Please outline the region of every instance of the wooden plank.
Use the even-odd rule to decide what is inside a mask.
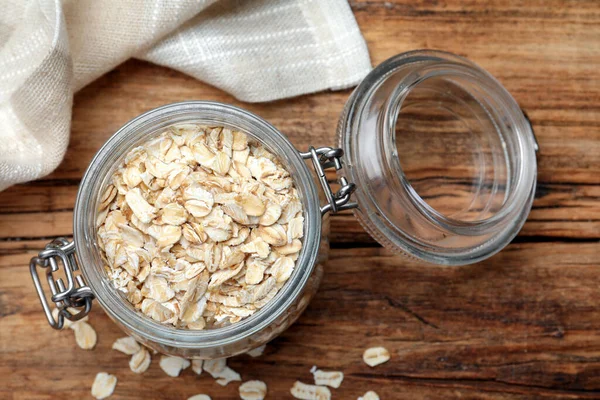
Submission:
[[[12,187],[0,194],[0,239],[27,237],[48,237],[72,234],[72,214],[78,187],[78,181],[62,181],[44,180]],[[531,213],[519,236],[532,239],[563,238],[600,239],[600,184],[579,184],[538,182],[536,197]],[[349,213],[332,217],[331,239],[333,243],[350,243],[373,242]],[[329,174],[330,179],[334,179],[335,175]]]
[[[79,183],[79,179],[66,181],[42,180],[13,186],[0,193],[0,215],[4,214],[23,213],[42,213],[72,211],[74,206]]]
[[[27,213],[7,214],[1,215],[0,236],[0,240],[12,240],[52,238],[59,236],[72,236],[73,230],[73,212],[68,210],[66,211],[61,211],[45,213]]]
[[[461,396],[468,399],[597,398],[600,394],[600,320],[598,284],[598,244],[547,244],[513,244],[499,256],[473,266],[458,268],[426,266],[393,255],[381,248],[333,249],[321,289],[306,312],[294,326],[268,346],[264,356],[254,359],[245,356],[235,357],[229,364],[247,379],[262,379],[268,383],[270,398],[289,398],[288,390],[296,379],[311,382],[310,366],[344,371],[346,378],[341,388],[333,391],[336,398],[355,398],[372,388],[384,398],[400,398],[399,393],[410,394],[410,398],[442,399]],[[188,369],[178,379],[169,378],[159,368],[156,356],[147,374],[139,376],[128,370],[128,357],[111,350],[110,345],[123,334],[96,305],[89,321],[100,335],[96,351],[84,351],[76,348],[72,331],[56,332],[47,326],[34,293],[26,265],[31,253],[13,254],[11,265],[0,265],[0,313],[2,324],[0,332],[1,377],[0,397],[18,391],[17,399],[60,398],[68,393],[80,398],[87,397],[95,373],[106,370],[119,378],[115,398],[184,398],[203,391],[215,398],[237,398],[236,384],[221,388],[205,373],[198,378]],[[363,349],[375,345],[383,345],[392,352],[391,362],[370,369],[361,360]]]

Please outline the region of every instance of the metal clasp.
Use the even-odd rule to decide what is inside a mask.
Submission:
[[[94,296],[91,290],[86,284],[82,276],[73,273],[79,270],[75,256],[75,244],[64,238],[57,238],[46,246],[37,256],[32,258],[30,264],[30,272],[42,306],[49,324],[52,328],[60,330],[63,326],[65,317],[71,321],[77,321],[89,314]],[[38,267],[45,268],[46,278],[51,294],[51,300],[59,310],[56,321],[53,315],[38,273]],[[61,263],[65,274],[67,282],[66,287],[62,278],[55,278],[53,274],[59,271]],[[74,313],[67,308],[79,309]]]
[[[325,170],[332,167],[339,171],[342,167],[342,162],[343,150],[339,148],[322,147],[316,149],[311,146],[308,152],[300,152],[302,159],[311,159],[326,197],[328,203],[320,208],[321,215],[325,215],[328,212],[336,213],[339,211],[358,207],[357,202],[350,202],[351,195],[356,189],[355,183],[349,183],[345,176],[339,176],[340,189],[334,193],[326,177]]]

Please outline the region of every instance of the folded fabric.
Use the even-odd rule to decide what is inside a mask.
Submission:
[[[273,100],[323,90],[349,87],[359,82],[370,70],[368,50],[346,0],[173,0],[169,1],[117,0],[10,0],[4,3],[0,19],[0,191],[13,184],[40,178],[55,169],[62,159],[68,143],[73,93],[132,56],[181,71],[230,93],[242,101],[256,102]]]

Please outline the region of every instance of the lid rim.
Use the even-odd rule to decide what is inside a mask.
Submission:
[[[351,94],[338,125],[339,142],[346,155],[346,171],[348,178],[359,186],[355,195],[360,209],[354,211],[362,226],[381,244],[396,252],[431,263],[445,265],[464,265],[484,260],[504,248],[520,231],[531,209],[535,191],[537,171],[533,134],[518,105],[502,85],[488,73],[470,61],[450,53],[425,50],[417,50],[390,58],[375,68]],[[458,70],[467,71],[480,80],[480,86],[487,85],[497,91],[496,95],[507,105],[498,112],[509,117],[515,126],[514,139],[517,144],[511,155],[515,160],[513,185],[500,209],[490,216],[477,221],[448,218],[430,206],[415,191],[405,199],[420,201],[423,206],[420,217],[440,231],[466,238],[465,243],[474,243],[465,247],[444,245],[440,240],[448,240],[442,232],[437,246],[435,240],[428,239],[424,241],[415,231],[405,231],[396,226],[387,216],[398,215],[389,208],[391,202],[398,208],[402,203],[391,193],[384,204],[374,187],[387,188],[389,184],[385,175],[365,172],[377,162],[395,164],[396,170],[403,174],[399,160],[392,150],[382,151],[388,139],[395,136],[395,103],[399,99],[389,95],[390,89],[386,89],[387,97],[377,99],[380,89],[391,80],[396,79],[395,93],[410,91],[408,82],[393,77],[402,68],[416,68],[422,77],[424,67],[431,64],[454,72]],[[377,155],[384,161],[373,161]],[[364,131],[365,125],[375,130]],[[359,140],[361,133],[366,139]],[[431,213],[426,216],[427,207]],[[373,144],[365,142],[368,138]],[[368,157],[371,161],[364,161]],[[377,181],[374,176],[382,180]]]

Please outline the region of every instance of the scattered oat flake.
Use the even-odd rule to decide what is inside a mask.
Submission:
[[[357,399],[358,400],[380,400],[380,399],[377,393],[373,391],[368,391],[362,396]]]
[[[202,360],[195,359],[191,361],[192,365],[192,370],[198,375],[200,375],[202,373],[203,369],[203,360]]]
[[[207,395],[203,394],[199,394],[192,396],[187,399],[189,400],[211,400],[211,397]]]
[[[179,376],[180,372],[185,369],[189,367],[191,363],[187,360],[183,358],[178,357],[166,356],[162,356],[159,364],[162,370],[168,375],[172,377],[176,377]]]
[[[139,352],[140,346],[134,338],[127,336],[118,339],[112,344],[112,349],[116,350],[128,355],[133,355]]]
[[[85,322],[79,322],[71,326],[75,333],[75,338],[77,343],[79,347],[86,350],[90,350],[94,348],[96,344],[97,340],[97,335],[93,327]]]
[[[151,362],[151,358],[150,354],[147,349],[141,347],[138,352],[134,354],[130,360],[129,365],[132,372],[139,374],[144,373],[149,367]]]
[[[267,386],[264,382],[256,380],[253,380],[242,383],[239,388],[239,393],[242,400],[262,400],[266,397],[267,391]]]
[[[216,381],[219,385],[224,386],[228,385],[230,382],[237,381],[241,381],[241,375],[229,367],[226,367],[220,374],[220,376]]]
[[[226,368],[226,359],[222,358],[223,359],[205,360],[203,366],[204,370],[208,372],[213,378],[217,378],[220,373]]]
[[[325,371],[317,369],[314,367],[310,370],[313,375],[316,385],[327,386],[334,388],[339,388],[344,378],[344,373],[337,371]]]
[[[233,381],[241,381],[241,375],[226,365],[226,359],[222,358],[224,359],[208,360],[204,361],[203,368],[214,378],[219,385],[225,386],[229,383]]]
[[[368,365],[372,367],[379,365],[386,362],[390,359],[390,354],[388,350],[383,347],[374,347],[366,350],[363,354],[363,361]]]
[[[117,378],[113,375],[111,375],[105,372],[99,372],[96,376],[91,389],[91,393],[93,397],[99,400],[104,399],[112,395],[116,386],[117,382]]]
[[[260,346],[247,352],[247,354],[251,356],[252,357],[258,357],[262,355],[266,347],[266,345],[261,345],[263,346]]]
[[[296,381],[290,391],[290,392],[294,398],[302,400],[331,400],[331,393],[329,389],[324,386],[320,386],[305,384],[301,382]]]

